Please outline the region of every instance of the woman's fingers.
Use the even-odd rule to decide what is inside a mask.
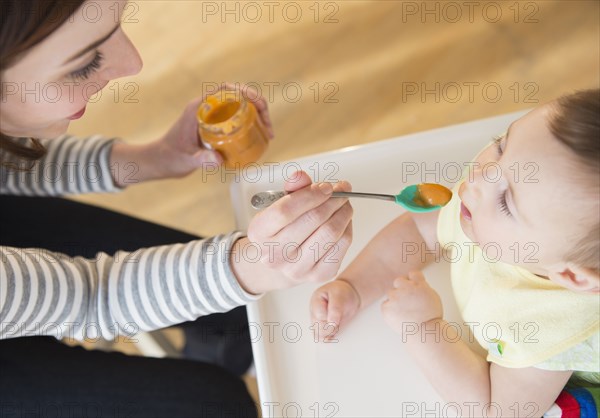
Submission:
[[[269,112],[267,100],[262,94],[255,89],[249,86],[226,82],[219,85],[219,90],[228,90],[239,91],[242,96],[247,100],[253,103],[258,113],[260,119],[270,139],[274,138],[273,128]],[[196,99],[190,104],[190,108],[193,108],[192,112],[195,112],[202,101],[209,95],[214,93],[211,92],[204,95],[204,97]]]
[[[353,213],[353,209],[347,201],[326,220],[319,224],[316,222],[311,230],[308,226],[305,231],[297,228],[297,221],[290,227],[296,229],[296,236],[282,233],[276,238],[282,242],[295,242],[290,240],[298,239],[297,244],[292,247],[286,256],[305,265],[298,265],[293,267],[297,270],[312,270],[320,264],[336,264],[340,261],[340,240],[347,231]],[[307,237],[305,237],[307,231],[315,231]],[[309,257],[302,259],[301,255],[309,255]],[[287,238],[280,238],[281,235]]]
[[[312,182],[311,178],[303,171],[297,171],[285,181],[284,188],[286,192],[290,193],[305,187],[311,184]]]
[[[331,185],[324,183],[307,186],[283,197],[264,210],[257,214],[253,221],[253,231],[249,229],[249,235],[254,231],[254,236],[260,240],[275,240],[275,236],[306,213],[313,210],[329,200],[333,189]],[[287,239],[297,243],[299,239],[292,239],[289,234]]]
[[[247,85],[242,85],[226,82],[221,85],[221,89],[235,90],[240,91],[245,99],[253,103],[265,128],[266,128],[270,139],[274,138],[273,128],[268,109],[268,104],[266,98],[259,92],[255,89]]]
[[[338,270],[352,240],[352,228],[351,219],[354,212],[347,199],[330,197],[333,190],[351,190],[350,183],[342,182],[332,185],[327,183],[313,184],[307,174],[299,171],[294,180],[286,183],[285,188],[289,193],[255,216],[248,229],[248,239],[261,248],[261,261],[271,268],[279,270],[290,279],[298,282],[313,281],[320,281],[334,277]]]
[[[341,238],[333,245],[329,249],[325,254],[318,262],[314,264],[308,276],[313,278],[317,281],[327,280],[336,276],[343,260],[351,244],[353,231],[352,228],[352,221],[350,221],[347,226]]]
[[[255,216],[253,221],[254,231],[258,239],[267,239],[290,242],[300,244],[315,230],[332,216],[334,212],[344,204],[344,199],[330,199],[333,190],[350,190],[350,185],[346,182],[342,182],[338,185],[332,185],[328,183],[311,184],[311,180],[305,172],[298,172],[286,182],[284,188],[289,193]],[[283,235],[277,236],[283,231]]]
[[[351,240],[351,227],[349,228],[353,212],[352,207],[344,198],[341,207],[331,201],[339,199],[331,199],[319,207],[308,212],[312,214],[307,222],[304,215],[282,230],[273,238],[273,242],[281,243],[282,251],[271,252],[269,263],[282,266],[283,272],[290,277],[305,278],[307,274],[317,280],[322,280],[333,277],[337,271],[347,248]],[[327,276],[323,276],[327,270]]]
[[[301,244],[292,236],[284,240],[278,237],[265,241],[262,262],[278,268],[288,277],[297,281],[322,281],[334,277],[338,270],[345,254],[350,245],[352,238],[352,229],[351,225],[352,207],[347,203],[328,220],[316,228],[315,236]]]
[[[348,214],[345,212],[350,211],[349,216],[352,216],[352,209],[346,198],[329,198],[317,207],[303,213],[281,230],[273,237],[280,242],[294,242],[299,246],[304,244],[307,240],[311,239],[311,243],[315,241],[320,244],[321,249],[327,243],[335,242],[343,232],[347,222],[339,226],[340,216],[332,220],[336,213],[346,206],[342,214]],[[332,186],[334,191],[350,191],[351,187],[349,183],[345,182],[340,182]],[[321,183],[320,188],[332,185],[326,183]]]

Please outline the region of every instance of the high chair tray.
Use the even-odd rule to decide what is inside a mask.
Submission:
[[[310,323],[309,302],[312,292],[320,285],[306,284],[289,290],[272,292],[247,307],[263,417],[354,417],[441,416],[468,415],[468,405],[462,412],[455,405],[442,402],[417,366],[405,352],[401,338],[385,325],[381,317],[379,301],[359,314],[338,336],[338,342],[323,344],[314,341]],[[349,180],[355,191],[396,194],[407,185],[423,182],[440,183],[450,187],[459,180],[465,165],[496,135],[505,131],[508,125],[526,112],[508,114],[301,158],[296,160],[246,168],[230,187],[238,228],[244,231],[257,211],[250,206],[250,198],[255,192],[283,189],[283,176],[288,176],[301,167],[316,181]],[[353,242],[344,260],[342,268],[348,264],[380,229],[404,211],[401,207],[388,202],[354,199]],[[426,277],[442,298],[446,320],[461,326],[464,340],[469,340],[468,330],[457,311],[449,280],[449,265],[443,262],[423,270]],[[399,247],[398,256],[403,256]]]

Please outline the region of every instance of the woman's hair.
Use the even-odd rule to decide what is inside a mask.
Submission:
[[[578,164],[577,175],[581,177],[583,184],[587,187],[594,206],[592,210],[593,216],[587,224],[588,231],[567,254],[566,260],[579,266],[592,269],[596,272],[600,272],[600,214],[599,210],[600,192],[600,88],[580,91],[561,97],[554,102],[554,111],[549,121],[549,128],[554,137],[571,150]]]
[[[5,70],[14,64],[25,53],[31,48],[40,43],[61,26],[82,4],[86,0],[1,0],[0,5],[0,81]],[[33,161],[45,156],[46,151],[38,139],[30,138],[31,146],[23,145],[23,142],[0,132],[0,150],[22,159]],[[3,87],[0,91],[0,100],[4,89]]]

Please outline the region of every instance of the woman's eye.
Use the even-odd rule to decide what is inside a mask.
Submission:
[[[73,72],[69,75],[72,79],[77,80],[85,80],[89,78],[91,74],[98,70],[101,66],[104,57],[100,52],[96,52],[96,54],[91,62],[81,69],[77,70]]]

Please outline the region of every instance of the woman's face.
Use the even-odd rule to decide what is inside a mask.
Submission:
[[[57,30],[42,42],[26,52],[24,56],[2,73],[2,90],[0,119],[1,129],[4,134],[17,137],[53,138],[65,133],[71,121],[81,117],[90,98],[114,79],[136,74],[142,69],[142,62],[138,52],[120,27],[120,18],[127,1],[93,1],[93,14],[87,1]]]

